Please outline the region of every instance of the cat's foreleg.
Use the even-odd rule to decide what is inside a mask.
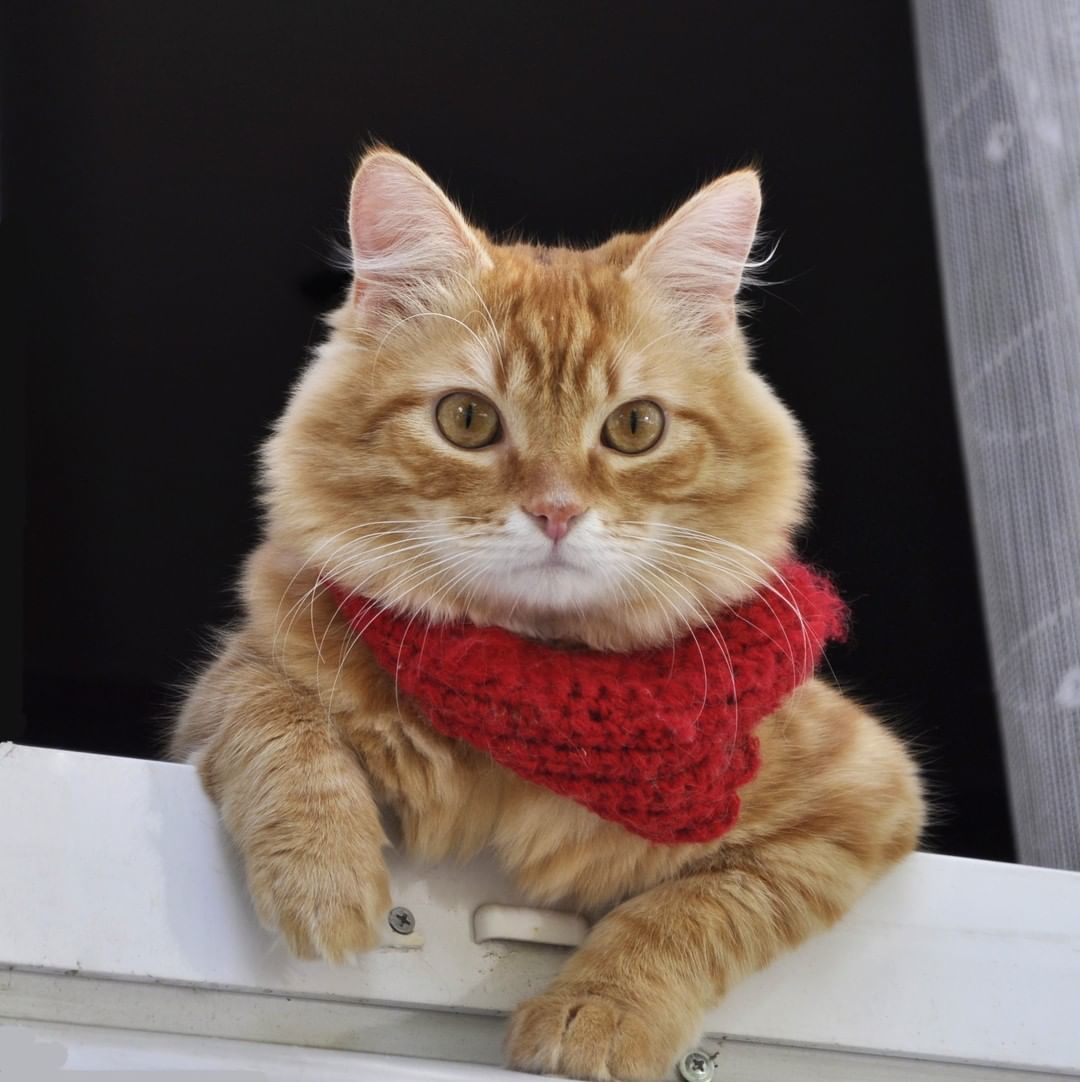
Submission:
[[[547,992],[521,1005],[512,1018],[507,1048],[512,1067],[587,1079],[654,1080],[670,1077],[674,1061],[698,1036],[703,1016],[736,981],[837,920],[880,873],[915,847],[923,816],[916,772],[899,745],[869,717],[860,720],[875,755],[854,748],[815,779],[799,793],[804,813],[767,837],[723,847],[680,877],[659,885],[623,903],[601,920]]]
[[[243,859],[248,885],[258,916],[265,926],[280,932],[295,954],[338,962],[374,946],[390,902],[387,871],[381,851],[386,841],[367,777],[354,751],[345,743],[316,694],[289,681],[266,662],[234,650],[209,670],[189,701],[189,712],[203,707],[219,714],[204,745],[192,757]]]

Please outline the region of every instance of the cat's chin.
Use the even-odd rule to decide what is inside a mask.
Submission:
[[[484,595],[470,597],[467,610],[454,613],[455,618],[465,618],[480,626],[497,626],[524,637],[595,649],[625,651],[670,642],[672,625],[670,617],[655,609],[631,604],[625,587],[597,579],[596,574],[568,565],[545,564],[539,569],[523,569],[504,583],[489,583]]]
[[[516,569],[513,573],[491,576],[485,584],[484,595],[487,604],[494,608],[504,607],[508,612],[517,609],[550,613],[579,612],[584,608],[604,607],[618,601],[617,587],[610,580],[597,575],[594,570],[585,568],[567,558],[554,554],[542,561]]]

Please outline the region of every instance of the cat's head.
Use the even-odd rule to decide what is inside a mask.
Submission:
[[[300,381],[265,453],[264,489],[271,538],[349,590],[436,618],[463,616],[521,631],[612,647],[667,640],[770,579],[770,565],[786,556],[806,499],[806,447],[796,422],[750,365],[735,309],[760,210],[760,186],[754,171],[737,171],[706,186],[650,235],[620,235],[591,251],[496,245],[472,227],[434,183],[409,160],[379,149],[364,157],[353,183],[349,218],[354,278],[347,300],[331,319],[332,333]]]

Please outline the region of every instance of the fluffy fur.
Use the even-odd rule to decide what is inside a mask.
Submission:
[[[301,955],[340,960],[373,945],[389,902],[380,809],[399,818],[408,850],[433,861],[489,848],[536,901],[607,912],[549,990],[517,1008],[507,1038],[508,1061],[516,1067],[584,1078],[657,1079],[694,1037],[702,1014],[734,981],[839,918],[871,881],[915,846],[924,816],[917,773],[903,746],[886,728],[824,681],[809,680],[759,726],[763,768],[745,790],[736,829],[710,844],[657,845],[511,773],[431,728],[356,640],[325,588],[326,578],[427,621],[462,617],[544,640],[624,651],[710,631],[709,615],[756,593],[786,557],[805,510],[807,449],[798,425],[751,365],[735,314],[736,291],[753,239],[760,197],[756,174],[742,170],[705,188],[651,235],[622,235],[591,251],[496,245],[472,228],[418,167],[385,149],[367,154],[353,183],[350,217],[355,283],[264,451],[265,539],[248,560],[242,578],[243,617],[191,691],[173,736],[173,756],[194,761],[241,853],[259,917]],[[482,394],[500,410],[504,437],[487,449],[463,450],[444,440],[433,419],[436,402],[453,390]],[[662,440],[645,455],[621,455],[599,441],[603,421],[618,405],[642,397],[659,403],[668,418]],[[556,544],[537,524],[561,515],[570,528]]]

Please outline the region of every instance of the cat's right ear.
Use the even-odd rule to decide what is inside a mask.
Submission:
[[[380,149],[366,153],[354,178],[351,191],[349,225],[354,282],[352,298],[366,317],[405,313],[429,306],[434,297],[461,277],[492,266],[491,259],[457,208],[435,183],[409,159],[391,151]]]

